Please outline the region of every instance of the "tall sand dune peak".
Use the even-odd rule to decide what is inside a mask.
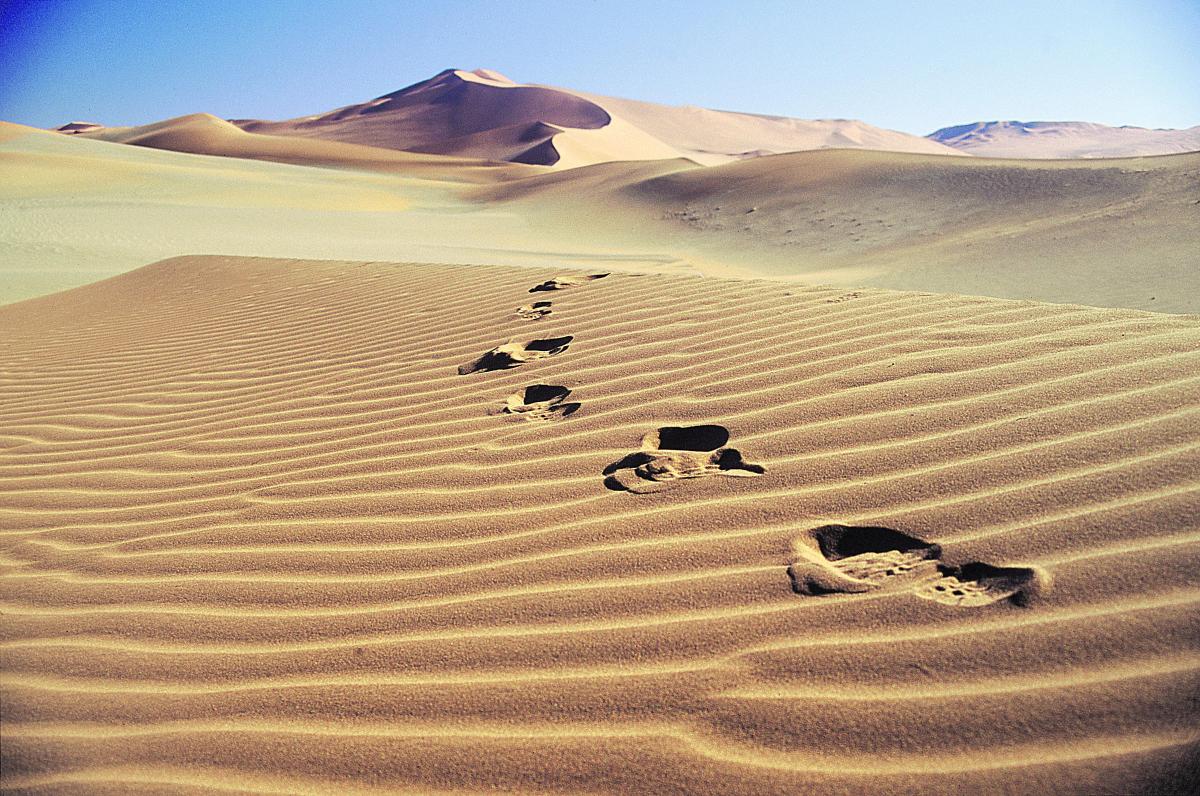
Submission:
[[[563,152],[551,141],[569,131],[594,131],[612,126],[612,117],[603,107],[587,99],[555,89],[520,84],[492,69],[446,69],[430,78],[363,103],[345,106],[326,113],[278,122],[240,119],[237,123],[243,130],[278,135],[304,136],[393,149],[540,165],[582,165],[576,162],[564,163]],[[618,129],[601,134],[598,151],[588,153],[591,161],[676,157],[677,153],[644,136],[631,135]]]
[[[552,167],[561,169],[606,162],[687,158],[704,166],[768,154],[826,148],[860,148],[961,156],[962,151],[920,136],[877,128],[860,121],[836,119],[811,121],[706,109],[692,106],[678,107],[601,96],[548,85],[520,83],[495,70],[449,68],[421,81],[365,102],[282,121],[239,119],[232,122],[248,132],[324,139],[374,147]]]

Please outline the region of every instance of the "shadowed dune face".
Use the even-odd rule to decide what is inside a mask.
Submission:
[[[57,131],[68,134],[76,134],[95,131],[103,129],[103,125],[90,122],[78,121],[74,121],[56,128]]]
[[[527,327],[510,312],[562,269],[191,257],[174,259],[79,289],[0,308],[0,682],[3,788],[14,792],[258,790],[351,793],[365,782],[378,791],[721,793],[1187,793],[1199,751],[1193,697],[1200,685],[1200,505],[1194,476],[1200,466],[1200,322],[1196,318],[915,293],[816,287],[616,273],[596,287],[556,294],[555,310],[581,345],[528,366],[462,379],[452,367]],[[710,456],[734,444],[767,467],[761,477],[700,477],[645,497],[608,492],[597,475],[619,455]],[[566,389],[586,404],[565,423],[511,422],[498,411],[507,397],[552,399]],[[844,578],[892,586],[797,595],[788,572],[800,560]],[[902,561],[837,571],[833,565],[892,550],[933,569],[928,592],[905,580]]]
[[[548,142],[563,128],[592,130],[607,126],[612,117],[598,104],[568,93],[543,87],[519,86],[498,75],[496,80],[448,69],[430,79],[362,104],[348,106],[325,114],[280,122],[237,120],[243,130],[287,136],[303,136],[392,149],[455,155],[536,165],[553,165],[559,161],[559,152]]]

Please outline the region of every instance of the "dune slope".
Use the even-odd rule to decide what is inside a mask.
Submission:
[[[511,163],[500,163],[470,157],[450,157],[430,156],[380,147],[318,139],[290,137],[246,132],[231,123],[208,114],[199,113],[136,127],[106,128],[75,133],[84,138],[186,153],[258,160],[299,165],[351,169],[458,182],[483,182],[514,179],[536,175],[540,170]]]
[[[635,127],[614,118],[604,107],[579,95],[547,87],[518,84],[491,70],[468,71],[448,69],[429,79],[376,99],[327,112],[285,121],[236,120],[237,125],[246,130],[284,136],[312,137],[401,150],[447,154],[566,168],[597,162],[673,158],[681,153]]]
[[[265,789],[353,793],[384,789],[687,792],[873,792],[1148,793],[1181,790],[1200,752],[1193,705],[1200,685],[1200,494],[1197,490],[1200,322],[1193,318],[961,297],[620,273],[591,281],[533,269],[194,257],[169,260],[87,287],[0,308],[0,694],[4,703],[3,788],[12,793]],[[888,571],[849,565],[882,541]]]
[[[579,236],[593,231],[598,240],[617,234],[643,245],[654,240],[713,274],[771,275],[825,283],[973,294],[1173,312],[1200,312],[1200,153],[1145,158],[1081,161],[998,160],[850,150],[795,152],[709,167],[650,174],[635,164],[608,164],[485,186],[476,192],[480,202],[508,201],[551,230],[575,223]]]
[[[687,157],[709,165],[760,155],[832,148],[847,148],[948,155],[971,154],[934,139],[881,128],[853,119],[803,119],[711,109],[694,106],[673,106],[560,89],[592,101],[676,149]]]
[[[283,121],[235,120],[237,125],[247,130],[285,136],[307,136],[405,150],[451,154],[565,168],[615,161],[687,158],[711,165],[753,155],[833,147],[846,147],[956,155],[966,154],[932,139],[879,128],[854,120],[805,120],[665,105],[608,97],[551,86],[519,84],[491,70],[468,71],[449,69],[421,82],[372,100],[323,113]]]
[[[674,258],[653,242],[648,250],[633,243],[616,249],[609,241],[577,247],[562,229],[551,235],[532,232],[523,219],[506,207],[489,208],[473,204],[460,196],[467,184],[495,180],[505,173],[537,173],[543,169],[515,164],[487,165],[480,161],[367,148],[335,142],[250,134],[218,126],[217,136],[191,135],[214,128],[200,120],[172,127],[198,154],[184,153],[58,134],[0,122],[0,304],[71,288],[137,268],[166,257],[198,252],[246,256],[510,264],[575,264],[581,268],[598,261],[606,268],[653,269],[658,262],[670,267]]]

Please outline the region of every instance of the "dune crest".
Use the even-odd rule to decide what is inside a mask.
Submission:
[[[614,119],[606,109],[588,99],[552,88],[519,84],[492,70],[467,71],[450,68],[429,79],[364,103],[348,106],[326,113],[280,122],[237,120],[237,125],[246,130],[283,136],[313,137],[400,150],[435,153],[563,168],[603,161],[660,159],[680,156],[677,151],[632,126]]]

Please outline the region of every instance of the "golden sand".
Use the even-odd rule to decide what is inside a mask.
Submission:
[[[1198,754],[1200,499],[1200,318],[994,299],[626,273],[530,292],[561,270],[185,256],[68,292],[0,307],[0,621],[3,789],[13,793],[480,791],[1165,793],[1184,789]]]

